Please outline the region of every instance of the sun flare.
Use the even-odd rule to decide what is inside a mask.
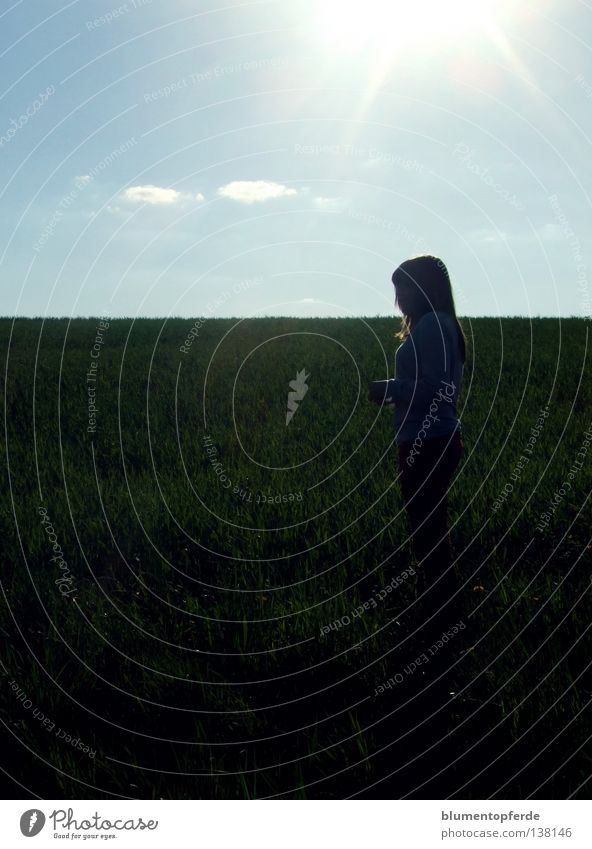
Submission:
[[[319,0],[317,8],[317,28],[324,41],[328,42],[334,49],[348,51],[367,49],[381,52],[407,46],[434,46],[438,43],[447,43],[479,34],[491,26],[494,0]]]

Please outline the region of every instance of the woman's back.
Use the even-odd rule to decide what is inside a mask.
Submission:
[[[464,370],[456,319],[445,311],[430,311],[423,315],[397,350],[395,358],[395,382],[397,386],[394,420],[397,443],[447,435],[461,427],[457,411],[457,402]]]

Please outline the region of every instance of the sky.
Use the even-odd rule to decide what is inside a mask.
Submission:
[[[401,261],[422,252],[441,256],[450,271],[459,315],[591,316],[590,262],[592,98],[592,8],[574,0],[472,0],[401,2],[397,0],[283,0],[234,3],[229,0],[128,0],[124,2],[6,0],[0,11],[0,316],[394,316],[392,272]]]

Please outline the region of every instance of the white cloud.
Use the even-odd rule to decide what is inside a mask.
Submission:
[[[541,238],[551,241],[560,241],[563,237],[563,233],[560,227],[553,223],[548,223],[537,229],[537,231]]]
[[[564,237],[560,227],[553,223],[547,223],[532,230],[525,230],[523,231],[515,230],[508,232],[491,228],[478,228],[472,231],[472,238],[480,242],[501,244],[516,245],[524,244],[529,245],[538,245],[540,239],[549,242],[561,243]]]
[[[321,196],[317,196],[314,199],[314,204],[323,209],[334,210],[341,210],[349,202],[345,199],[340,197],[333,197],[335,198]]]
[[[474,229],[472,232],[472,236],[477,242],[498,243],[506,242],[508,238],[507,234],[504,231],[496,230],[486,227]]]
[[[89,175],[79,175],[81,176],[76,176],[74,181],[77,188],[81,188],[87,185],[92,181],[92,177]]]
[[[163,188],[152,185],[144,185],[127,188],[123,194],[122,199],[133,202],[140,203],[147,203],[151,205],[168,205],[176,203],[191,196],[172,189]]]
[[[123,218],[128,218],[132,213],[128,210],[124,210],[122,207],[115,205],[116,206],[108,205],[106,207],[106,211],[110,214]]]
[[[266,201],[273,198],[297,195],[297,190],[288,188],[281,184],[275,182],[264,180],[258,180],[256,181],[233,181],[219,188],[217,193],[221,196],[244,203],[249,204]]]

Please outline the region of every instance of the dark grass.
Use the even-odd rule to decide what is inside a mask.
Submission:
[[[535,528],[576,458],[592,419],[588,328],[584,320],[465,319],[471,343],[460,402],[466,452],[450,493],[452,536],[463,586],[460,611],[466,626],[432,664],[426,682],[415,672],[399,687],[375,696],[376,687],[425,651],[426,636],[412,578],[345,626],[321,636],[321,628],[351,613],[412,563],[398,485],[391,415],[366,402],[367,381],[392,375],[396,322],[385,319],[291,319],[207,320],[186,353],[180,351],[193,320],[113,320],[104,334],[96,369],[96,433],[88,433],[88,372],[98,319],[2,320],[3,467],[1,472],[3,674],[0,680],[6,797],[77,798],[588,798],[590,772],[590,494],[592,449],[543,533]],[[46,507],[72,578],[73,595],[63,596],[56,585],[59,571],[38,507]],[[288,428],[284,425],[288,385],[301,367],[310,373],[309,390]],[[544,405],[550,411],[525,468],[511,476]],[[33,713],[34,709],[96,752],[94,758],[59,739]],[[220,481],[202,442],[208,433],[227,479]],[[498,511],[493,503],[508,481],[515,487]],[[456,693],[442,708],[442,693]]]

